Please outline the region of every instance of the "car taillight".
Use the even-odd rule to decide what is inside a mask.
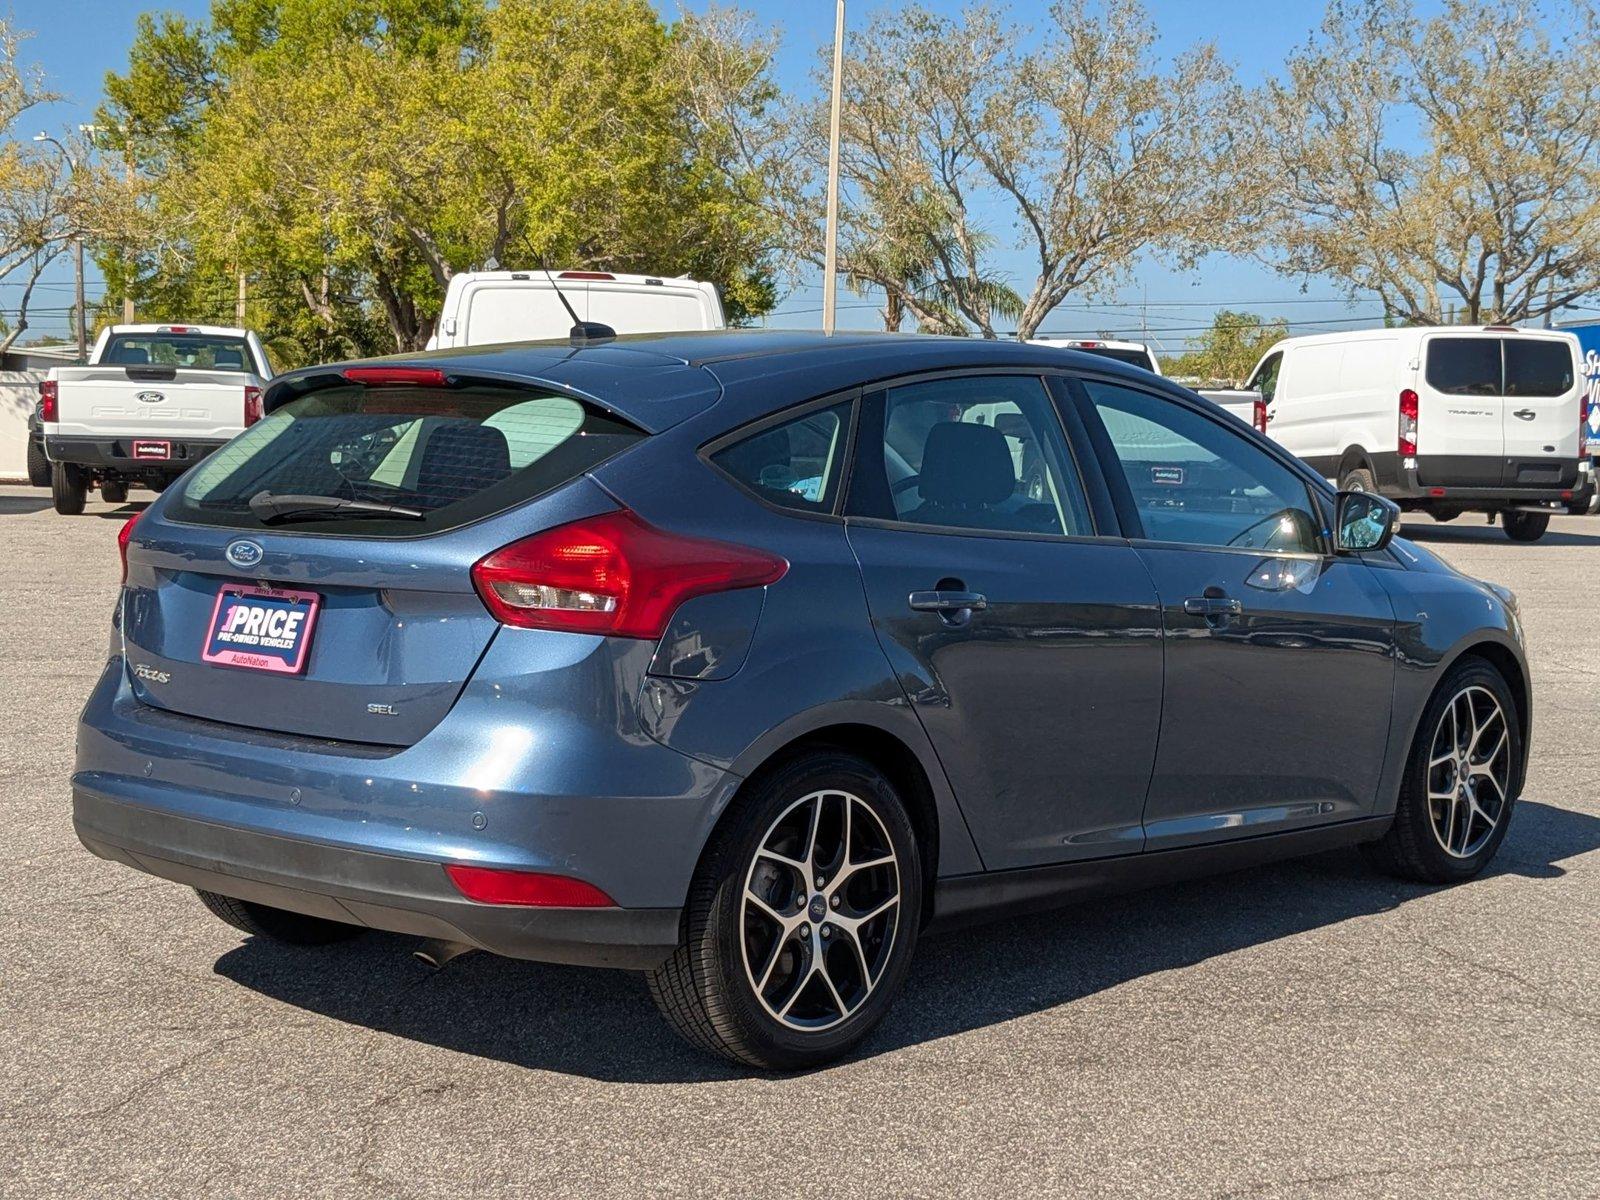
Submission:
[[[420,386],[447,387],[450,379],[443,370],[435,368],[397,367],[352,367],[343,370],[342,375],[347,381],[373,387]]]
[[[39,414],[40,420],[46,422],[55,422],[58,418],[58,383],[53,380],[44,380],[39,385],[40,397]]]
[[[1262,398],[1258,398],[1253,401],[1253,424],[1257,431],[1263,434],[1267,434],[1268,418],[1266,401]]]
[[[244,426],[248,428],[263,417],[263,407],[262,388],[247,384],[244,389]]]
[[[1415,458],[1417,454],[1417,441],[1419,402],[1417,393],[1410,389],[1405,389],[1399,395],[1399,422],[1398,453],[1403,458]]]
[[[1582,395],[1580,400],[1578,448],[1578,455],[1581,460],[1589,456],[1588,428],[1590,409],[1590,402],[1587,395]]]
[[[468,899],[488,904],[575,908],[614,907],[616,902],[602,890],[582,880],[547,873],[447,864],[444,870],[460,893]]]
[[[510,544],[480,560],[472,569],[473,584],[496,619],[514,626],[647,639],[659,638],[681,603],[701,595],[773,584],[783,577],[789,565],[785,559],[758,549],[670,533],[654,528],[630,511],[621,510],[575,521]]]
[[[135,526],[143,514],[142,510],[128,519],[119,530],[117,537],[121,567],[121,583],[126,584],[128,568],[128,549],[134,530]]]

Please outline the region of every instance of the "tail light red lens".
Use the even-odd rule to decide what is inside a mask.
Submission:
[[[1578,453],[1580,460],[1589,457],[1589,426],[1590,404],[1588,395],[1580,396],[1578,447]]]
[[[248,428],[264,416],[263,405],[262,388],[248,384],[244,389],[244,426]]]
[[[514,626],[647,639],[660,638],[679,605],[699,595],[774,584],[786,574],[789,563],[779,556],[744,546],[669,533],[650,526],[630,510],[621,510],[569,523],[508,545],[479,561],[472,570],[474,584],[487,607],[500,622]]]
[[[1399,396],[1399,423],[1398,452],[1402,458],[1414,458],[1417,454],[1417,444],[1419,401],[1417,393],[1410,389],[1404,389]]]
[[[128,549],[134,530],[135,526],[143,515],[143,511],[135,514],[126,521],[119,530],[117,537],[121,567],[121,583],[126,584],[128,569]]]
[[[1268,424],[1267,405],[1265,399],[1257,398],[1253,403],[1253,425],[1261,434],[1266,434]]]
[[[457,890],[468,899],[486,904],[573,908],[615,907],[615,900],[594,885],[573,878],[543,873],[447,864],[444,869]]]
[[[53,380],[46,380],[39,383],[40,399],[39,414],[41,421],[53,423],[58,420],[58,383]]]

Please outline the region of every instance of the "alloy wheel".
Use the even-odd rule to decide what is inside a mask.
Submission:
[[[857,796],[836,789],[810,793],[794,802],[772,823],[760,841],[747,872],[741,906],[741,944],[745,973],[754,995],[769,1016],[790,1029],[811,1033],[831,1028],[856,1013],[874,992],[890,959],[900,921],[901,869],[887,831],[875,811]]]
[[[1431,745],[1427,771],[1429,816],[1435,837],[1446,852],[1456,858],[1471,858],[1489,841],[1505,814],[1510,785],[1510,729],[1499,699],[1489,689],[1474,685],[1457,692],[1443,713]]]

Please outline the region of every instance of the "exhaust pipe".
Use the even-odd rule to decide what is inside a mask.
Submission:
[[[429,967],[436,970],[441,969],[458,957],[474,952],[477,948],[460,942],[432,938],[424,940],[413,952],[414,957]]]

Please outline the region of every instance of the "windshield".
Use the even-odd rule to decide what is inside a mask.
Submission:
[[[1102,347],[1079,347],[1083,352],[1147,370],[1152,370],[1152,361],[1148,351],[1141,349],[1134,350]]]
[[[275,507],[335,509],[325,501],[350,501],[338,522],[338,532],[403,537],[449,529],[533,498],[575,478],[645,436],[639,430],[577,399],[540,390],[479,387],[458,389],[349,387],[314,393],[276,410],[189,472],[168,513],[174,520],[248,528],[273,527],[276,513],[270,497],[290,498]],[[405,511],[404,521],[383,513],[384,506]]]
[[[165,367],[254,373],[255,369],[244,338],[221,335],[158,333],[117,334],[110,338],[100,361],[108,365]]]

